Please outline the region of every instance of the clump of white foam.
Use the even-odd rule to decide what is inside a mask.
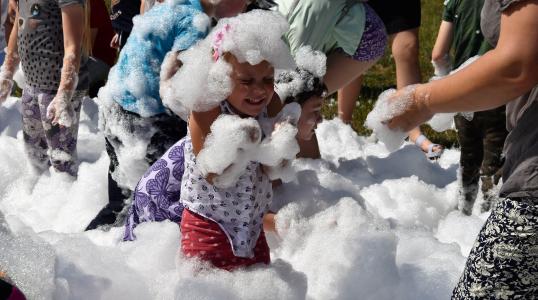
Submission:
[[[453,119],[457,114],[459,114],[469,121],[473,120],[473,112],[459,112],[461,113],[439,113],[433,116],[432,119],[427,122],[435,131],[441,132],[449,129],[453,129],[455,127]],[[470,65],[480,58],[478,54],[477,56],[471,57],[455,70],[451,71],[449,75],[452,75],[462,70]],[[437,76],[431,79],[436,80],[443,78],[445,76]]]
[[[453,119],[456,114],[457,113],[438,113],[433,116],[427,123],[434,130],[438,132],[440,132],[454,128],[454,124]]]
[[[310,46],[306,45],[299,48],[295,55],[295,61],[297,66],[297,70],[278,70],[277,80],[275,84],[275,90],[279,96],[283,101],[289,97],[294,97],[300,94],[300,93],[313,91],[317,88],[316,83],[322,82],[321,81],[326,72],[326,55],[322,52],[313,50]]]
[[[6,228],[0,230],[0,271],[7,273],[11,279],[26,296],[29,299],[51,299],[55,288],[54,282],[55,274],[55,252],[52,246],[40,238],[34,233],[30,231],[16,235],[9,232]]]
[[[22,72],[22,68],[19,64],[19,66],[13,77],[13,79],[17,84],[18,87],[22,89],[24,89],[26,85],[26,80],[23,70]]]
[[[253,66],[267,60],[275,69],[287,69],[295,66],[288,48],[281,38],[288,28],[287,20],[279,13],[270,11],[255,10],[232,18],[221,19],[217,25],[207,38],[188,50],[180,53],[177,59],[181,61],[182,66],[176,74],[170,78],[168,82],[161,85],[160,91],[163,103],[178,115],[184,115],[189,111],[206,111],[215,107],[229,95],[233,87],[230,77],[231,67],[222,56],[225,53],[231,53],[241,63],[247,62]],[[218,59],[214,56],[214,52],[218,53]]]
[[[252,118],[243,118],[233,115],[220,115],[211,126],[211,132],[207,137],[204,143],[204,147],[199,153],[197,157],[197,164],[204,177],[211,173],[216,174],[223,174],[226,169],[226,176],[222,176],[214,181],[215,185],[228,186],[236,181],[240,174],[246,167],[249,162],[244,159],[246,153],[255,148],[261,142],[261,129],[257,121]]]
[[[291,166],[291,162],[299,151],[299,147],[296,138],[297,130],[292,122],[298,118],[296,109],[285,109],[279,117],[279,122],[275,124],[265,139],[261,140],[262,132],[259,122],[252,118],[243,118],[233,115],[220,115],[211,126],[211,132],[206,139],[204,146],[197,157],[197,163],[203,175],[217,174],[212,183],[219,187],[231,187],[244,172],[248,164],[252,161],[259,162],[263,165],[268,167],[267,171],[270,179],[282,179],[287,182],[293,179],[294,172]]]
[[[412,85],[404,88],[403,94],[399,96],[399,101],[390,101],[396,94],[396,89],[390,89],[385,91],[379,96],[374,108],[368,115],[365,124],[369,128],[373,130],[379,140],[383,142],[389,151],[393,151],[399,148],[403,145],[404,141],[408,134],[405,132],[398,129],[392,131],[386,124],[387,121],[403,113],[412,102],[412,92],[416,86]]]

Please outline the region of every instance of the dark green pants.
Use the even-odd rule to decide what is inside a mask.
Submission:
[[[458,137],[461,149],[460,165],[461,169],[463,192],[464,190],[465,200],[473,203],[476,197],[478,182],[482,177],[482,190],[485,195],[500,179],[503,162],[502,155],[503,146],[507,135],[506,125],[505,106],[496,109],[475,113],[474,118],[470,121],[459,115],[455,117],[455,122],[458,133]]]

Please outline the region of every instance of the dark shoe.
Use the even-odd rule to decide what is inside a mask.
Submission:
[[[86,228],[85,231],[92,230],[93,230],[101,226],[107,225],[111,225],[115,223],[119,212],[121,211],[121,206],[118,210],[118,208],[113,208],[109,203],[104,207],[90,223]]]

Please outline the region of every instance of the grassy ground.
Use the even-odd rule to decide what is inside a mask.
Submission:
[[[391,56],[390,49],[387,49],[384,57],[366,74],[360,96],[358,100],[358,104],[353,114],[353,118],[352,127],[361,135],[369,135],[371,132],[363,126],[364,122],[368,113],[372,108],[378,95],[384,90],[395,86],[395,66]],[[433,72],[430,61],[431,59],[431,53],[440,24],[443,7],[443,0],[422,0],[422,24],[420,28],[420,60],[423,82],[432,76]],[[434,131],[426,125],[422,127],[423,131],[433,141],[449,147],[456,146],[457,142],[455,131],[448,131],[440,133]],[[337,113],[336,101],[326,104],[323,108],[323,114],[325,118],[330,119],[334,118]]]

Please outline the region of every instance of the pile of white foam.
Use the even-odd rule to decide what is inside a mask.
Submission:
[[[123,228],[114,228],[108,232],[99,231],[83,232],[84,228],[107,201],[107,180],[108,158],[105,151],[103,136],[97,129],[96,104],[86,101],[82,111],[78,151],[81,163],[78,181],[72,182],[52,172],[34,176],[26,170],[18,99],[10,98],[0,109],[0,213],[0,269],[7,272],[30,299],[353,299],[448,299],[464,266],[466,256],[486,216],[477,211],[469,218],[454,210],[457,203],[457,178],[459,151],[448,149],[438,162],[431,163],[413,146],[404,147],[393,153],[387,152],[384,145],[356,135],[351,128],[338,121],[324,121],[317,130],[323,160],[298,160],[292,166],[297,173],[295,180],[275,189],[273,209],[278,210],[277,223],[281,235],[268,234],[272,262],[271,266],[233,272],[200,269],[200,264],[179,254],[180,234],[178,225],[170,222],[140,224],[136,229],[137,241],[122,242]]]

